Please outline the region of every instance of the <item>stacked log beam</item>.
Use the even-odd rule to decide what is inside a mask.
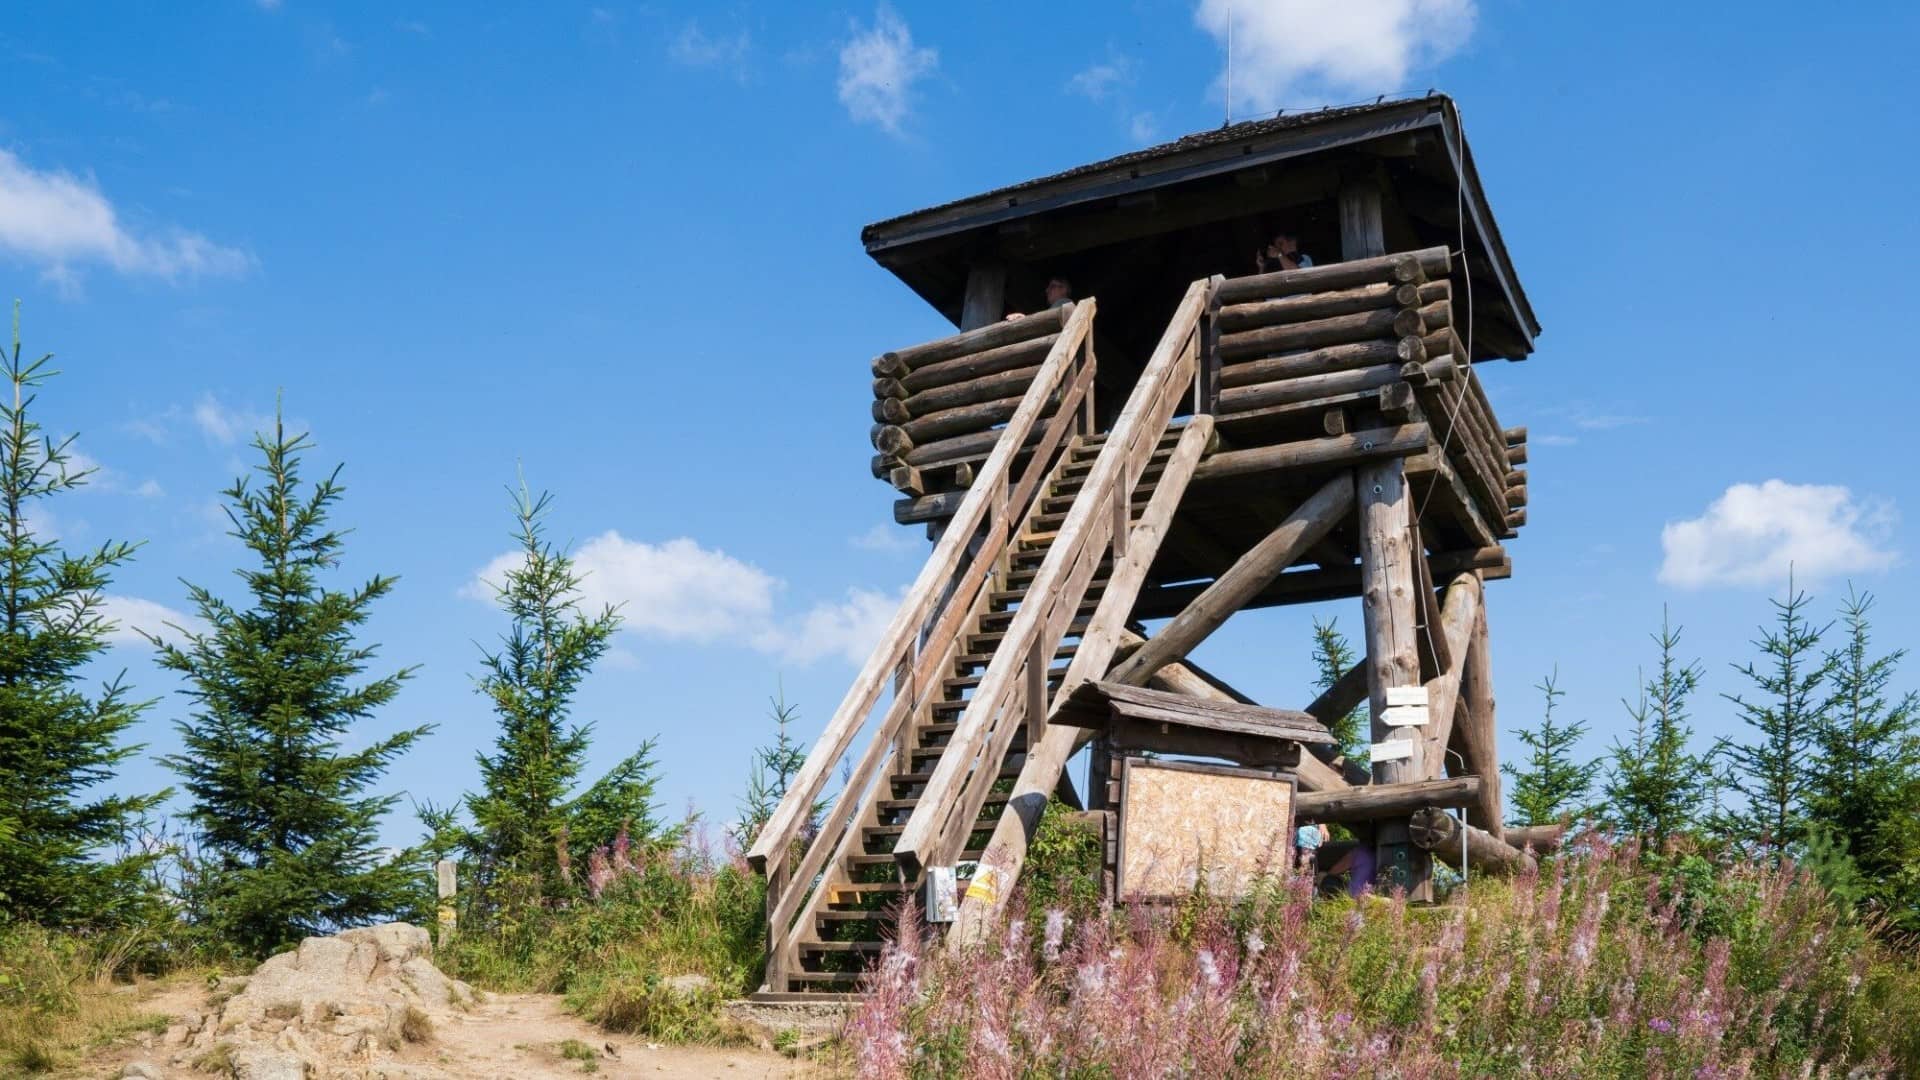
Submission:
[[[898,490],[916,497],[967,488],[973,465],[989,455],[998,438],[998,427],[1011,417],[1057,339],[1071,308],[1071,304],[1014,321],[997,323],[914,347],[883,353],[873,361],[872,442],[878,452],[871,465],[875,476],[889,480]]]

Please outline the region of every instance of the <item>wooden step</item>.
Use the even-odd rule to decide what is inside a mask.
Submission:
[[[991,652],[966,653],[956,659],[956,670],[964,672],[988,666],[994,656]],[[1077,643],[1067,643],[1055,652],[1054,660],[1069,660],[1077,653]]]
[[[897,786],[923,785],[930,781],[932,774],[931,770],[925,772],[895,773],[889,778],[891,783]],[[1003,765],[1001,771],[996,775],[996,779],[1017,779],[1020,773],[1020,765]]]
[[[1040,510],[1043,515],[1063,513],[1069,510],[1078,497],[1078,485],[1071,493],[1049,496],[1041,501]],[[1132,504],[1136,510],[1144,509],[1152,496],[1152,491],[1143,487],[1136,489]]]
[[[1096,463],[1097,455],[1090,455],[1085,457],[1077,457],[1060,468],[1059,473],[1063,479],[1082,479],[1089,474]],[[1145,471],[1156,471],[1163,468],[1173,449],[1173,442],[1164,440],[1148,460]],[[1178,432],[1169,434],[1170,440],[1177,441]]]
[[[917,807],[919,801],[917,797],[909,798],[876,800],[876,808],[882,812],[893,812],[910,811]],[[985,805],[990,806],[1004,804],[1008,801],[1007,793],[990,793],[985,800]]]
[[[979,673],[964,676],[949,678],[942,681],[943,694],[947,696],[955,695],[965,691],[977,688],[983,676]],[[1050,679],[1056,681],[1063,676],[1067,669],[1065,666],[1050,668]],[[951,731],[951,725],[926,725],[921,729],[924,734],[932,727],[945,727]]]
[[[938,761],[949,747],[947,743],[924,745],[911,749],[909,755],[915,771],[930,771],[930,769],[923,769],[920,763],[924,761]],[[1009,749],[1010,753],[1023,753],[1025,749],[1024,736],[1017,732]]]
[[[789,984],[858,986],[865,977],[863,973],[804,971],[790,971],[787,976]]]
[[[863,826],[863,835],[870,837],[898,837],[904,830],[904,825]],[[998,824],[998,816],[977,818],[973,832],[992,830]]]
[[[1009,627],[1019,609],[1011,609],[983,614],[980,618],[978,628],[980,632],[989,632],[1002,631]],[[1091,616],[1098,606],[1098,597],[1082,600],[1076,611],[1083,616]]]
[[[801,942],[801,955],[808,953],[876,953],[885,946],[885,942]]]
[[[839,910],[829,909],[816,912],[815,917],[819,922],[828,923],[890,923],[894,921],[892,915],[884,910],[866,909],[857,909]]]
[[[892,854],[876,854],[858,853],[849,855],[845,859],[845,863],[848,867],[855,868],[898,865]],[[976,862],[984,855],[984,850],[967,850],[960,853],[958,861]]]
[[[852,1005],[862,1000],[859,994],[810,991],[786,991],[762,990],[748,995],[748,1000],[760,1003],[773,1004],[841,1004]]]
[[[1006,636],[1004,632],[982,632],[968,635],[964,644],[968,655],[980,653],[989,653],[998,647]],[[1086,617],[1079,617],[1069,623],[1065,635],[1077,635],[1084,632],[1091,620]],[[941,706],[935,705],[936,710]]]

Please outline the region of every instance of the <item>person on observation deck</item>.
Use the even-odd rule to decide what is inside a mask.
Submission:
[[[1300,249],[1297,234],[1284,230],[1276,233],[1266,247],[1256,251],[1255,262],[1258,273],[1268,273],[1305,268],[1315,265],[1312,258]]]
[[[1046,311],[1061,307],[1072,302],[1074,298],[1070,280],[1062,275],[1055,275],[1047,281],[1044,292],[1046,304]],[[1016,312],[1006,315],[1006,321],[1013,321],[1026,317],[1023,313]]]

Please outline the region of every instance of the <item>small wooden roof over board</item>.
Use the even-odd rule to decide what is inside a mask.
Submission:
[[[1315,744],[1333,744],[1331,733],[1309,713],[1228,702],[1218,702],[1109,682],[1087,682],[1079,686],[1051,715],[1048,723],[1090,729],[1105,729],[1116,721],[1133,721],[1195,731],[1214,732]]]
[[[1037,310],[1045,280],[1056,273],[1071,277],[1078,295],[1098,295],[1106,331],[1132,352],[1155,339],[1189,282],[1217,273],[1238,276],[1254,272],[1251,253],[1280,227],[1300,234],[1303,249],[1323,263],[1339,257],[1338,190],[1357,179],[1376,181],[1383,190],[1387,248],[1391,251],[1466,244],[1467,259],[1456,262],[1456,296],[1471,284],[1475,310],[1474,359],[1525,358],[1540,328],[1500,236],[1451,97],[1429,96],[1297,113],[1235,124],[868,225],[861,235],[867,252],[958,326],[970,266],[982,261],[1006,266],[1008,305],[1018,310]],[[1139,312],[1140,328],[1124,323],[1129,311]]]

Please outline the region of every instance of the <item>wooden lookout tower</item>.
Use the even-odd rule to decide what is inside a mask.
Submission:
[[[873,362],[873,473],[898,490],[895,518],[934,539],[927,563],[748,857],[767,878],[770,945],[764,995],[853,993],[904,899],[920,892],[929,917],[964,939],[979,935],[1018,883],[1030,837],[1050,796],[1105,816],[1114,889],[1127,898],[1216,871],[1193,860],[1237,857],[1240,869],[1284,853],[1295,819],[1359,823],[1378,860],[1377,886],[1430,898],[1432,858],[1499,872],[1531,860],[1502,824],[1484,584],[1512,573],[1506,546],[1526,520],[1526,429],[1501,425],[1474,365],[1528,357],[1539,328],[1497,230],[1452,100],[1433,95],[1237,124],[868,226],[867,252],[956,325],[956,335],[880,354]],[[1237,611],[1342,598],[1360,602],[1366,653],[1349,673],[1301,709],[1252,702],[1188,655]],[[1368,703],[1371,768],[1340,759],[1324,724]],[[1314,266],[1258,273],[1253,256],[1279,230],[1295,234]],[[1091,743],[1088,791],[1076,791],[1066,764]],[[1069,280],[1076,301],[1045,307],[1042,290],[1052,278]],[[1149,868],[1138,862],[1149,849],[1181,865]]]

